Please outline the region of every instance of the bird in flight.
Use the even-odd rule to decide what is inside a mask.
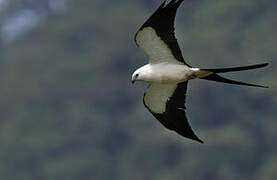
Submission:
[[[150,83],[144,94],[143,101],[145,106],[153,115],[157,120],[167,128],[176,132],[182,136],[203,143],[201,139],[197,137],[190,126],[186,116],[185,108],[185,104],[187,85],[188,81],[197,78],[225,83],[267,88],[264,86],[237,81],[231,80],[217,74],[221,73],[246,70],[260,68],[268,65],[268,63],[259,64],[247,66],[215,69],[205,69],[192,67],[185,62],[175,36],[174,29],[174,22],[177,9],[184,0],[171,0],[169,3],[165,0],[147,21],[140,27],[135,36],[135,41],[138,46],[146,55],[149,61],[149,63],[141,67],[134,72],[132,76],[132,84],[136,81],[144,81]]]

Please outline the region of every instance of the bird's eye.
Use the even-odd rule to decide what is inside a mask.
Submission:
[[[139,75],[140,74],[136,74],[135,77],[137,78]]]

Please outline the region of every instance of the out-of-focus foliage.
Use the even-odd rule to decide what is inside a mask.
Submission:
[[[144,21],[159,5],[161,1],[121,0],[114,1],[102,0],[73,0],[68,2],[67,9],[64,13],[50,16],[38,26],[11,43],[0,45],[0,179],[13,180],[49,179],[54,180],[98,179],[103,180],[139,180],[143,179],[164,180],[196,179],[211,180],[243,180],[247,179],[258,180],[268,180],[275,179],[277,175],[277,113],[276,109],[277,101],[276,61],[277,57],[277,2],[273,0],[262,1],[258,0],[210,0],[186,1],[179,10],[176,21],[176,35],[188,63],[192,65],[208,68],[261,63],[267,61],[271,63],[269,68],[230,75],[234,78],[269,85],[269,89],[241,87],[196,80],[190,81],[188,90],[187,111],[188,117],[197,134],[206,142],[202,145],[179,136],[160,125],[144,107],[142,103],[142,96],[146,85],[139,83],[132,86],[130,80],[132,71],[147,62],[142,52],[136,48],[133,38],[135,32]]]

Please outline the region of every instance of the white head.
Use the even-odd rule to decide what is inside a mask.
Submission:
[[[135,81],[148,81],[149,77],[149,66],[147,65],[144,66],[138,69],[133,73],[132,78],[132,83],[135,83]]]

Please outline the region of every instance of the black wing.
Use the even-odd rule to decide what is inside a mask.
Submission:
[[[183,57],[177,41],[175,37],[174,29],[174,22],[176,14],[176,12],[178,8],[183,1],[184,0],[171,0],[165,7],[166,1],[164,1],[161,5],[154,13],[142,26],[136,34],[135,39],[137,45],[143,49],[145,53],[149,56],[149,52],[145,52],[149,49],[144,48],[145,44],[139,40],[143,38],[143,41],[148,41],[146,40],[153,38],[146,33],[143,33],[145,28],[146,29],[150,27],[154,29],[157,35],[165,44],[170,50],[172,54],[175,58],[176,60],[185,64],[190,67],[188,64],[186,64]],[[140,37],[143,36],[145,37]]]
[[[185,105],[184,105],[186,97],[187,82],[176,84],[150,84],[144,95],[143,101],[148,110],[153,114],[155,118],[167,128],[171,130],[175,131],[179,134],[187,138],[195,140],[203,144],[203,141],[198,138],[193,131],[188,122],[185,111]]]

